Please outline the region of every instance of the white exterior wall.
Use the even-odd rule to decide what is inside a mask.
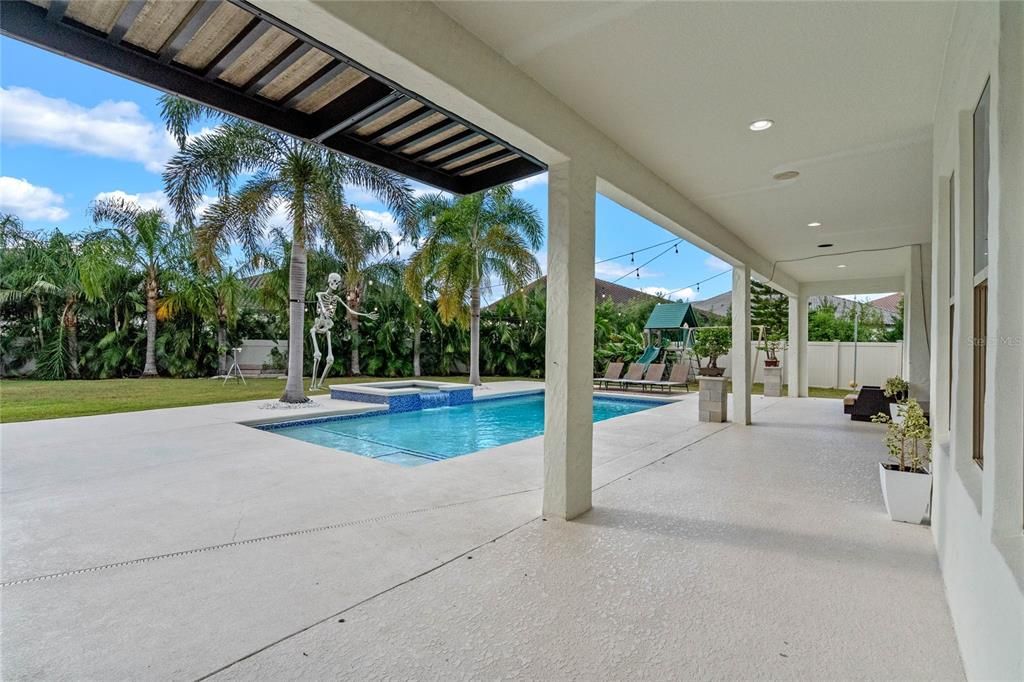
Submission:
[[[931,364],[931,403],[936,406],[932,528],[967,676],[973,679],[1024,679],[1024,442],[1024,364],[1021,341],[1024,330],[1022,270],[1024,247],[1024,3],[961,3],[954,19],[934,124],[933,170],[935,193],[932,233],[933,291],[929,320],[935,356]],[[984,469],[972,461],[972,392],[973,188],[972,113],[988,78],[991,82],[991,163],[989,185],[988,337],[998,341],[987,346]],[[950,236],[947,186],[954,171],[954,237],[956,241],[955,324],[950,343],[949,308],[949,268]],[[952,402],[949,420],[945,414],[950,377],[949,347],[953,347]]]
[[[847,387],[853,375],[854,344],[850,342],[808,342],[807,347],[808,385],[814,387],[832,388]],[[887,378],[901,374],[904,353],[903,342],[862,342],[857,344],[857,380],[859,385],[881,385]],[[766,353],[756,350],[757,343],[751,343],[750,358],[757,358],[752,381],[756,383],[763,383],[763,363]],[[789,366],[788,358],[797,356],[796,347],[779,352],[778,356],[784,369]],[[731,377],[731,354],[718,359],[718,366],[726,368],[725,375]]]

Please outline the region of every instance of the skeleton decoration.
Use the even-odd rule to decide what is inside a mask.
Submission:
[[[317,307],[317,315],[311,328],[310,332],[314,353],[311,389],[320,388],[333,365],[334,356],[332,350],[331,331],[334,324],[333,318],[339,304],[351,314],[374,320],[378,317],[377,313],[363,313],[352,309],[346,304],[341,296],[336,293],[341,283],[341,276],[336,273],[331,273],[328,278],[328,289],[316,293]],[[322,356],[317,339],[317,334],[322,334],[326,337],[327,353],[324,369],[321,376],[317,376],[318,367]]]

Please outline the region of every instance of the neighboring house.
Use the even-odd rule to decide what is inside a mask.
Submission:
[[[901,317],[901,313],[899,307],[903,299],[903,293],[894,293],[868,302],[871,306],[879,310],[882,315],[883,322],[888,326],[892,325],[898,321]]]
[[[809,307],[811,311],[826,305],[832,306],[841,314],[860,305],[875,305],[875,302],[865,303],[859,303],[849,299],[836,296],[828,295],[824,296],[813,296],[809,298]],[[731,291],[727,291],[703,301],[697,301],[693,303],[694,307],[702,311],[725,317],[729,313],[732,301]],[[883,319],[887,325],[892,323],[892,319],[895,315],[895,307],[893,303],[892,314],[887,316],[884,310],[880,309],[883,313]],[[893,296],[902,297],[901,293]]]
[[[668,302],[668,299],[600,279],[595,278],[595,303],[599,304],[608,301],[621,305],[636,301],[660,303]],[[543,276],[527,285],[521,290],[522,294],[538,288],[545,288],[547,277]],[[489,308],[508,297],[508,295],[486,306]]]

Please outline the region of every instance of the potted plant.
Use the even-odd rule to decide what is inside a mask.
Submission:
[[[883,412],[871,418],[873,422],[887,424],[886,445],[893,463],[879,463],[880,482],[887,511],[892,520],[913,523],[922,523],[929,511],[931,490],[931,475],[928,468],[931,461],[931,429],[921,407],[916,400],[910,399],[897,404],[898,419],[893,419]]]
[[[776,333],[770,333],[763,342],[758,346],[759,350],[763,350],[766,355],[764,362],[764,367],[778,367],[780,363],[778,356],[778,352],[786,347],[785,341]]]
[[[698,374],[704,376],[721,377],[725,369],[717,367],[717,358],[729,352],[731,345],[731,332],[728,328],[720,327],[697,328],[693,334],[693,341],[690,351],[697,360],[699,369]],[[701,366],[701,358],[708,358],[707,366]]]
[[[898,376],[894,376],[886,379],[883,388],[883,392],[885,396],[895,402],[899,402],[904,400],[908,397],[909,383],[904,379]]]

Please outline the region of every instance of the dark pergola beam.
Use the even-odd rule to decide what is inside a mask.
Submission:
[[[381,129],[369,140],[371,144],[380,144],[382,140],[404,129],[419,123],[425,119],[437,113],[431,107],[423,107],[423,108],[405,116]]]
[[[443,157],[429,162],[430,165],[440,167],[448,165],[452,163],[460,161],[496,144],[491,139],[486,139],[482,141],[460,150],[452,155]],[[453,169],[451,172],[459,172]]]
[[[395,92],[386,84],[368,78],[352,88],[316,113],[313,118],[323,126],[312,138],[317,142],[322,142],[336,136],[362,120],[379,112],[405,96],[400,93]]]
[[[412,146],[418,143],[428,139],[440,133],[459,127],[464,127],[460,122],[452,120],[444,120],[406,138],[391,147],[393,149],[401,149]]]
[[[70,0],[51,0],[50,4],[47,11],[47,20],[53,22],[60,22],[67,10]]]
[[[200,0],[176,28],[158,52],[158,60],[163,64],[169,64],[188,43],[219,6],[219,3],[214,0]]]
[[[506,160],[510,160],[518,155],[505,148],[503,148],[493,153],[472,162],[462,167],[453,170],[452,172],[459,175],[464,175],[479,167],[484,166],[506,156]]]
[[[114,44],[120,44],[126,34],[145,5],[147,0],[130,0],[120,13],[108,36],[108,41]]]
[[[36,46],[167,92],[178,94],[238,117],[257,122],[299,137],[308,138],[311,130],[309,116],[295,112],[286,112],[262,100],[245,97],[226,84],[209,81],[182,67],[163,64],[139,51],[113,45],[86,32],[74,28],[64,23],[53,23],[41,20],[45,10],[25,2],[4,2],[1,26],[2,33]]]
[[[415,161],[422,162],[428,157],[455,147],[464,142],[468,139],[479,134],[475,130],[467,129],[467,130],[437,143],[418,152],[414,158]]]
[[[287,109],[295,108],[302,100],[311,95],[349,68],[345,62],[336,61],[323,67],[284,96],[281,101],[281,106]]]
[[[332,137],[324,142],[324,146],[339,152],[416,179],[442,189],[459,194],[463,193],[461,179],[445,173],[423,166],[405,158],[391,153],[381,147],[372,145],[353,136],[342,134]]]
[[[256,95],[266,86],[289,68],[313,48],[308,44],[297,40],[286,48],[254,76],[242,89],[248,95]]]
[[[460,178],[461,193],[469,194],[534,175],[546,170],[528,159],[521,157],[519,158],[472,175]]]
[[[212,80],[217,78],[232,64],[240,57],[261,37],[271,28],[270,24],[254,17],[246,26],[213,60],[207,67],[203,74],[204,77]]]

